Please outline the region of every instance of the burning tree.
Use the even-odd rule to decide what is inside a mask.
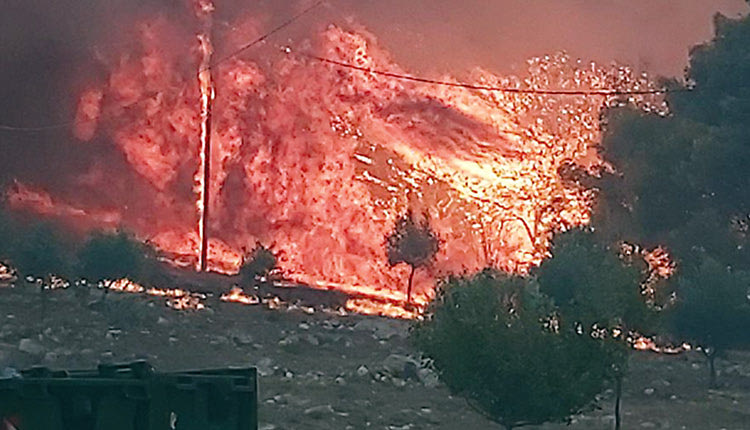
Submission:
[[[417,221],[410,211],[397,221],[394,231],[387,238],[386,246],[389,265],[394,266],[400,263],[406,263],[411,267],[407,287],[407,304],[411,303],[411,294],[415,269],[425,266],[431,262],[439,249],[440,243],[439,238],[432,230],[426,217]]]
[[[518,278],[488,270],[468,278],[454,278],[447,281],[432,304],[427,318],[417,326],[412,335],[416,345],[432,358],[441,378],[453,392],[465,397],[471,406],[491,420],[509,429],[553,421],[564,421],[588,406],[603,389],[605,381],[609,378],[612,360],[612,349],[587,334],[579,334],[572,324],[566,324],[558,318],[548,298],[536,292],[537,288],[530,279]]]

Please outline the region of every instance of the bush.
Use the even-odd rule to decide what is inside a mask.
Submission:
[[[74,265],[74,260],[69,252],[70,246],[70,241],[66,240],[51,224],[39,223],[26,228],[15,226],[12,230],[13,237],[11,241],[11,249],[8,254],[11,264],[24,276],[28,276],[49,281],[52,275],[64,278],[71,278]]]
[[[127,278],[135,282],[142,282],[151,264],[149,256],[149,248],[129,234],[124,232],[110,233],[103,233],[99,232],[90,236],[78,253],[78,260],[77,275],[91,281],[100,282],[107,280],[115,280]]]
[[[442,287],[425,320],[417,325],[411,336],[416,344],[428,357],[432,358],[441,378],[453,392],[466,398],[470,405],[507,429],[553,421],[564,421],[590,404],[611,376],[612,363],[616,358],[612,348],[586,334],[580,334],[558,318],[549,300],[541,294],[531,280],[511,277],[492,271],[486,271],[472,277],[450,279]]]

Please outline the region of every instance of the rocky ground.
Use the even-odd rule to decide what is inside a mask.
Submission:
[[[162,371],[256,365],[260,375],[260,429],[500,429],[451,394],[423,364],[408,341],[409,322],[292,306],[272,310],[263,305],[247,306],[208,299],[205,311],[176,311],[165,306],[165,299],[142,294],[110,293],[103,302],[99,290],[87,294],[75,289],[53,290],[41,295],[37,287],[25,285],[0,287],[0,370],[6,372],[40,364],[54,368],[92,368],[101,362],[123,362],[145,358]],[[722,388],[710,391],[706,389],[707,373],[701,357],[695,353],[668,355],[638,352],[633,354],[631,376],[626,380],[623,407],[625,429],[750,429],[750,357],[736,352],[720,363]],[[612,428],[611,391],[604,393],[599,403],[601,409],[575,418],[570,426],[548,425],[538,428],[547,430],[567,428],[575,430]]]

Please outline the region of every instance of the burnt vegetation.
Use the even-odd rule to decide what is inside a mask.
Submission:
[[[407,305],[411,303],[411,296],[415,271],[419,268],[426,267],[434,258],[440,248],[440,241],[436,233],[430,228],[429,219],[424,215],[420,220],[409,210],[405,215],[397,220],[394,230],[386,239],[386,251],[389,265],[394,266],[401,263],[409,264],[410,270],[407,285]]]

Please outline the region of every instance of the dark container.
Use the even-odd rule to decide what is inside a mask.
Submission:
[[[0,379],[0,430],[257,430],[257,374],[255,368],[234,368],[166,373],[158,373],[145,361],[119,365],[101,365],[93,371],[52,371],[46,368],[33,368],[22,372],[20,377]]]

